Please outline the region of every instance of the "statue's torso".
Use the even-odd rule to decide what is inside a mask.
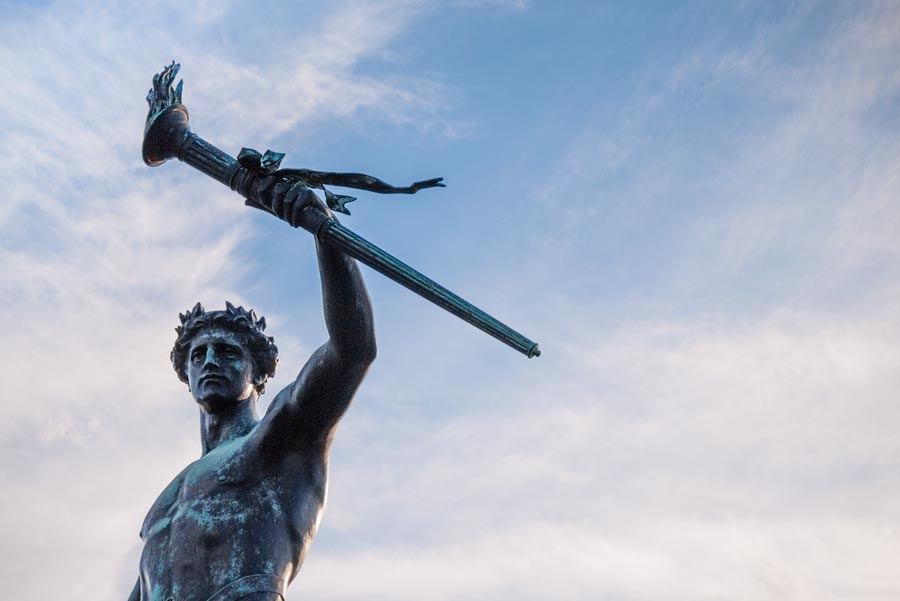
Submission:
[[[206,601],[216,590],[242,577],[257,574],[270,574],[290,580],[297,571],[315,534],[319,517],[324,505],[327,474],[324,454],[305,457],[299,453],[280,458],[262,457],[251,434],[219,446],[183,470],[161,494],[148,514],[141,532],[145,544],[140,564],[141,572],[142,601]],[[255,598],[266,600],[279,597],[262,594]]]

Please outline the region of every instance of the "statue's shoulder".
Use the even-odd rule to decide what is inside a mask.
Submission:
[[[287,416],[287,424],[279,421],[285,417],[279,409],[271,407],[260,422],[243,442],[242,457],[233,463],[261,479],[282,479],[293,484],[285,487],[285,490],[298,487],[302,490],[320,490],[323,497],[327,481],[328,473],[329,446],[327,441],[311,442],[302,422],[296,423]]]
[[[169,484],[162,492],[151,507],[144,521],[140,533],[141,540],[146,540],[153,527],[162,520],[167,518],[171,518],[171,515],[177,507],[177,503],[179,496],[179,492],[189,471],[196,463],[196,461],[186,466]]]
[[[280,391],[271,402],[265,414],[250,436],[250,445],[257,445],[263,457],[267,459],[277,456],[290,459],[291,463],[316,463],[327,462],[328,450],[330,446],[330,430],[323,429],[321,416],[333,399],[328,398],[329,391],[309,390],[304,379],[315,376],[310,375],[317,369],[325,369],[320,365],[310,369],[309,362],[304,368],[297,380]]]

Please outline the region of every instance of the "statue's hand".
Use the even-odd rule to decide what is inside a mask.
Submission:
[[[322,200],[303,182],[291,177],[280,174],[276,172],[264,179],[258,189],[257,200],[248,199],[245,204],[271,213],[285,221],[294,227],[300,227],[303,222],[303,213],[308,209],[314,209],[333,219],[334,215]]]

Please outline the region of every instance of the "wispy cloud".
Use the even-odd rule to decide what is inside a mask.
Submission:
[[[505,276],[464,271],[512,324],[523,320],[546,349],[540,360],[484,359],[448,321],[378,307],[384,351],[335,444],[330,504],[312,555],[290,594],[328,599],[677,599],[684,598],[891,599],[898,595],[896,402],[900,361],[896,300],[898,145],[890,125],[896,125],[898,12],[889,4],[844,8],[821,25],[815,4],[693,36],[691,49],[655,58],[610,115],[595,107],[548,172],[517,173],[515,178],[552,183],[534,186],[534,222],[516,238],[529,241],[529,254],[495,258],[518,266]],[[362,115],[441,137],[459,135],[459,126],[447,117],[448,87],[406,70],[393,44],[437,8],[428,2],[387,1],[303,7],[304,26],[298,31],[297,8],[277,5],[116,4],[14,11],[0,28],[8,88],[0,98],[0,159],[9,188],[0,215],[5,381],[15,383],[0,424],[2,574],[15,597],[122,599],[135,577],[138,527],[149,502],[182,464],[197,455],[196,412],[167,362],[175,316],[193,300],[252,302],[246,288],[259,264],[247,249],[261,233],[231,196],[185,168],[144,168],[138,153],[148,76],[173,57],[184,63],[185,97],[197,132],[229,151],[287,136],[302,148],[324,120]],[[277,335],[288,374],[315,343],[289,333]],[[395,341],[427,327],[443,346],[432,358]],[[276,324],[289,311],[280,305],[268,310]]]
[[[897,447],[892,433],[900,416],[893,400],[900,367],[896,330],[885,331],[881,316],[836,319],[834,315],[783,313],[761,320],[627,323],[591,341],[586,331],[540,375],[522,378],[507,391],[497,383],[477,395],[495,402],[482,404],[476,414],[423,424],[398,412],[375,420],[351,417],[337,446],[330,513],[297,591],[332,599],[357,598],[364,587],[372,598],[460,599],[489,596],[527,599],[576,598],[678,598],[684,596],[735,596],[748,599],[783,598],[889,598],[900,590],[893,575],[895,506],[900,484],[893,468]],[[337,578],[351,572],[359,579]]]
[[[887,600],[898,592],[892,568],[898,556],[890,532],[866,522],[830,519],[813,526],[788,522],[737,519],[703,520],[664,518],[644,522],[625,534],[619,528],[562,527],[558,524],[540,524],[482,535],[476,531],[462,543],[424,547],[390,548],[377,552],[349,552],[333,558],[312,557],[308,577],[297,585],[298,592],[333,599],[477,599],[486,597],[527,599],[598,598],[621,600],[640,598],[709,598],[732,597],[751,600],[844,598],[849,589],[861,598]],[[346,579],[349,567],[357,577]],[[833,570],[835,563],[846,569]]]

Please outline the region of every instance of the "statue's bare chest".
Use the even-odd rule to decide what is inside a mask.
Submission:
[[[290,464],[275,469],[269,468],[249,449],[236,442],[216,449],[183,470],[160,495],[148,514],[141,533],[145,543],[142,559],[142,574],[150,581],[173,582],[211,579],[224,582],[252,573],[272,573],[299,562],[315,531],[319,514],[324,504],[325,471],[318,473]],[[210,566],[221,565],[221,574],[208,574]]]
[[[252,470],[251,459],[240,453],[240,448],[218,448],[190,465],[178,475],[160,495],[148,514],[142,532],[146,542],[174,524],[193,523],[201,530],[216,531],[227,525],[232,525],[248,520],[251,514],[260,513],[259,498],[269,496],[270,506],[279,492],[266,487],[266,474],[258,470]]]

